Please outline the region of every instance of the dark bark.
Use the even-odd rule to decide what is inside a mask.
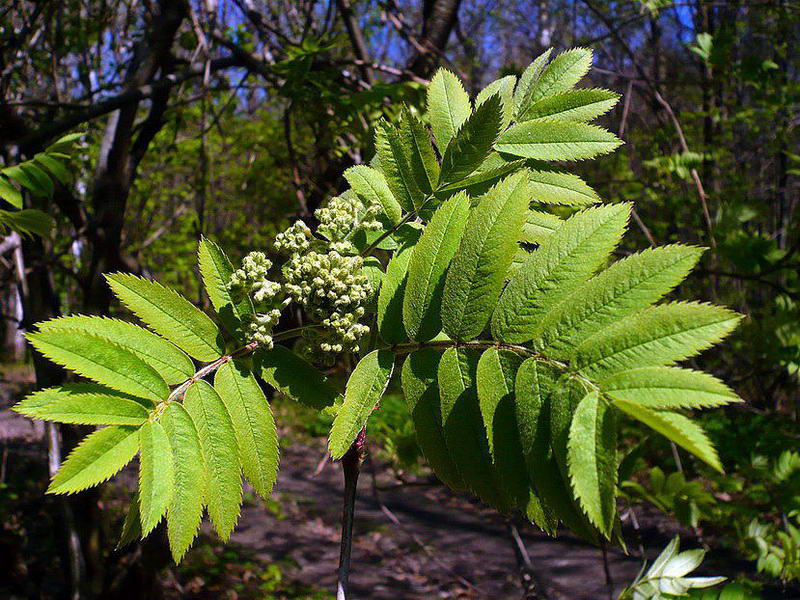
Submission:
[[[421,36],[419,42],[423,49],[418,52],[409,65],[408,70],[415,75],[422,78],[430,78],[440,61],[450,36],[456,24],[461,0],[425,0],[423,7],[423,19]]]

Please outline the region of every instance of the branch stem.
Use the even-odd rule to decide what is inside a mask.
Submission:
[[[434,198],[433,192],[427,196],[419,207],[408,213],[395,225],[382,234],[362,251],[360,252],[360,256],[366,256],[387,238],[398,230],[404,225],[416,218],[422,210],[426,208]]]
[[[366,434],[365,429],[362,429],[351,446],[341,460],[344,479],[344,490],[342,528],[337,587],[337,600],[346,600],[349,592],[349,580],[353,534],[353,528],[358,477],[360,472],[360,467],[364,459]]]
[[[259,346],[259,342],[253,341],[205,365],[198,370],[188,379],[176,387],[170,394],[167,400],[158,406],[163,406],[162,411],[171,401],[180,401],[190,386],[200,380],[219,369],[221,366],[230,361],[253,353]],[[273,341],[277,342],[299,336],[303,330],[315,327],[316,326],[305,326],[291,329],[277,333],[273,337]],[[157,406],[156,412],[158,417],[160,413]]]

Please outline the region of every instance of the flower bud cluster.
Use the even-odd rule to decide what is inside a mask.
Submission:
[[[312,233],[304,221],[299,220],[283,232],[279,233],[274,240],[274,246],[277,251],[285,255],[300,254],[306,252],[309,248],[314,238]]]
[[[243,260],[242,267],[233,273],[227,287],[235,298],[241,298],[249,294],[252,299],[257,312],[245,326],[248,339],[259,342],[259,344],[268,349],[273,347],[272,330],[279,320],[281,315],[281,307],[285,304],[283,296],[283,287],[280,283],[270,280],[268,276],[272,263],[263,252],[250,252]]]
[[[312,251],[306,254],[293,256],[285,266],[286,290],[293,299],[303,306],[310,316],[323,326],[324,334],[318,341],[320,350],[324,353],[336,353],[355,350],[360,340],[370,329],[358,321],[365,313],[364,305],[372,292],[369,280],[362,270],[363,258],[356,256],[347,256],[333,250],[325,253]]]
[[[314,213],[320,223],[316,231],[331,241],[340,241],[344,239],[357,229],[378,230],[381,226],[377,218],[381,211],[381,206],[376,203],[365,205],[354,193],[350,192],[340,197],[333,197],[325,207],[320,208]]]

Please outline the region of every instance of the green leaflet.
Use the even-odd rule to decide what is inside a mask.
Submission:
[[[42,236],[47,235],[54,226],[55,222],[52,217],[39,210],[33,209],[24,209],[15,211],[4,211],[0,210],[0,229],[7,227],[18,232],[24,236],[37,235]],[[2,195],[2,190],[0,190],[0,195]]]
[[[590,520],[607,538],[611,535],[616,515],[615,494],[617,482],[616,448],[617,444],[617,430],[614,411],[610,410],[606,402],[599,395],[597,391],[591,391],[578,403],[570,428],[568,446],[568,464],[572,486],[583,510]]]
[[[222,323],[231,334],[236,334],[240,332],[243,321],[255,312],[250,295],[244,295],[240,301],[234,303],[227,285],[234,270],[230,260],[216,243],[204,237],[200,242],[198,249],[198,262],[205,289],[212,304]]]
[[[556,306],[545,316],[536,332],[548,354],[556,358],[569,356],[572,349],[603,328],[627,316],[644,309],[670,291],[682,281],[698,260],[703,249],[689,246],[671,245],[647,250],[627,257],[615,263],[595,277],[575,290],[574,297],[566,299]]]
[[[17,168],[26,174],[28,183],[33,183],[34,187],[32,190],[34,194],[46,197],[51,199],[55,188],[54,183],[48,174],[40,167],[31,161],[27,161],[16,166]]]
[[[261,350],[256,354],[257,368],[256,373],[275,389],[291,399],[316,410],[322,410],[334,405],[338,397],[339,393],[322,372],[286,347],[276,344],[271,350]]]
[[[99,429],[85,437],[62,464],[48,487],[47,493],[56,494],[74,493],[102,483],[114,475],[130,462],[139,449],[139,437],[137,428],[124,426],[112,426]]]
[[[600,200],[596,192],[579,177],[574,174],[556,171],[532,170],[529,177],[529,188],[533,201],[544,204],[561,205],[577,207],[582,207],[594,204]]]
[[[542,70],[541,74],[533,83],[527,97],[527,102],[532,104],[547,96],[553,95],[573,88],[588,72],[592,64],[592,50],[587,48],[574,48],[558,55]],[[527,113],[528,107],[518,113],[522,115]]]
[[[733,330],[740,320],[740,316],[725,308],[701,303],[687,302],[676,302],[656,306],[614,324],[587,340],[574,351],[574,364],[581,372],[596,377],[639,367],[671,364],[693,356],[721,340]]]
[[[0,197],[16,208],[21,209],[23,205],[22,202],[22,194],[6,177],[0,176]]]
[[[106,388],[89,384],[68,384],[58,388],[49,388],[35,392],[13,407],[15,411],[28,417],[66,423],[93,425],[140,425],[148,419],[148,410],[141,404],[127,396]]]
[[[392,193],[404,210],[410,212],[421,205],[425,196],[414,176],[414,172],[411,162],[411,154],[412,148],[408,146],[399,129],[386,122],[381,122],[376,127],[376,136],[375,140],[376,150],[377,166],[383,174]]]
[[[611,152],[622,144],[621,140],[603,128],[588,124],[562,121],[538,120],[523,122],[512,126],[501,134],[494,146],[495,150],[524,158],[549,161],[583,160]]]
[[[435,189],[439,179],[440,167],[432,145],[430,135],[424,124],[406,107],[403,111],[400,127],[400,132],[409,151],[409,163],[418,186],[424,194],[429,194]]]
[[[392,193],[383,174],[377,170],[365,165],[357,165],[346,170],[344,176],[353,190],[366,206],[376,204],[382,207],[384,214],[391,225],[398,225],[402,218],[402,208]]]
[[[139,494],[141,529],[143,537],[149,534],[158,524],[171,502],[174,486],[174,476],[172,451],[168,437],[162,425],[158,421],[146,422],[140,429],[139,434],[141,452],[139,464]]]
[[[121,534],[118,542],[116,548],[118,550],[134,542],[142,537],[139,504],[139,493],[137,489],[133,494],[131,498]]]
[[[495,437],[502,440],[501,445],[506,443],[505,436],[509,434],[509,430],[498,431],[496,437],[495,415],[499,413],[514,413],[514,385],[517,371],[524,359],[515,352],[493,348],[488,348],[480,357],[476,371],[477,390],[480,408],[486,432],[490,452],[495,459],[497,449],[494,442]],[[501,428],[508,423],[501,423]]]
[[[514,352],[490,348],[483,353],[477,366],[476,375],[479,405],[490,451],[503,494],[510,505],[519,507],[524,510],[535,497],[532,493],[527,471],[516,415],[515,389],[515,379],[523,358]]]
[[[401,372],[401,385],[409,412],[413,422],[417,441],[420,449],[434,472],[443,483],[454,490],[465,490],[465,485],[447,450],[441,419],[441,412],[437,379],[441,353],[431,348],[425,348],[409,354],[403,364]]]
[[[601,89],[591,89],[585,88],[563,92],[543,98],[530,106],[519,121],[525,121],[537,119],[550,119],[579,122],[588,122],[611,110],[617,103],[620,96],[612,91]]]
[[[176,563],[180,561],[196,536],[202,519],[204,502],[207,494],[206,467],[197,430],[188,412],[178,403],[173,402],[168,405],[162,416],[161,421],[169,439],[174,467],[174,489],[171,502],[167,511],[167,530],[172,556]]]
[[[458,130],[471,114],[471,105],[470,100],[459,79],[454,74],[441,67],[432,78],[427,90],[427,119],[431,126],[440,154],[444,154],[449,143]]]
[[[214,381],[214,387],[222,399],[231,417],[237,440],[241,465],[245,476],[259,495],[264,498],[268,497],[275,482],[278,468],[279,454],[277,431],[272,412],[265,396],[254,376],[241,364],[230,360],[218,369]]]
[[[440,311],[446,271],[457,249],[462,236],[469,212],[469,198],[463,193],[459,193],[448,200],[438,209],[424,231],[411,256],[408,266],[408,274],[402,306],[403,321],[408,337],[413,340],[426,341],[437,335],[441,329]]]
[[[562,377],[557,380],[550,380],[543,386],[542,391],[550,390],[546,397],[547,401],[543,408],[544,424],[549,430],[549,438],[551,453],[549,460],[541,461],[538,466],[538,475],[535,480],[545,500],[569,529],[588,541],[596,544],[597,532],[580,509],[569,484],[569,474],[567,460],[569,430],[575,410],[586,392],[582,385],[566,377]]]
[[[652,429],[666,437],[720,472],[724,471],[715,450],[701,427],[683,415],[665,411],[656,411],[622,400],[614,400],[613,406],[643,423]]]
[[[517,80],[515,75],[509,75],[496,80],[487,85],[477,96],[475,100],[475,104],[476,108],[481,105],[496,94],[499,95],[502,107],[502,113],[501,130],[506,128],[510,123],[513,117],[514,111],[514,102],[513,98],[515,85]]]
[[[526,215],[526,220],[522,227],[522,233],[520,237],[520,241],[532,244],[540,245],[562,226],[564,222],[561,218],[546,212],[529,210]]]
[[[46,153],[37,153],[33,159],[37,164],[47,170],[54,177],[62,183],[67,184],[71,180],[71,176],[63,161],[52,156]]]
[[[630,211],[630,204],[617,204],[587,209],[570,217],[527,258],[520,269],[516,272],[503,292],[492,319],[492,331],[495,338],[511,343],[523,343],[533,339],[539,322],[560,301],[569,296],[601,266],[618,243],[625,229]]]
[[[569,474],[567,462],[569,432],[576,408],[587,392],[582,383],[571,379],[566,376],[561,376],[553,387],[553,391],[550,397],[550,412],[549,417],[551,441],[553,455],[565,481],[569,481]]]
[[[559,512],[564,512],[564,507],[572,507],[572,501],[561,480],[561,476],[551,456],[549,420],[549,405],[548,396],[556,376],[550,367],[540,363],[534,358],[528,358],[517,369],[515,384],[515,411],[520,447],[531,485],[542,499],[541,504],[542,514],[539,519],[532,519],[542,530],[551,535],[555,535],[559,519]],[[565,522],[580,522],[579,515],[573,510],[575,518],[565,517]]]
[[[528,205],[527,173],[522,171],[503,180],[483,197],[471,213],[459,247],[454,256],[447,274],[443,294],[441,314],[444,331],[453,339],[468,340],[477,336],[485,327],[497,301],[505,280],[505,274],[512,262]]]
[[[372,256],[368,256],[364,258],[362,270],[369,280],[371,291],[370,297],[366,304],[365,308],[369,311],[374,313],[377,312],[377,300],[381,285],[385,274],[382,263],[377,257]]]
[[[382,339],[390,344],[400,343],[408,338],[403,325],[403,313],[404,297],[408,276],[408,270],[415,246],[405,246],[396,252],[388,264],[385,276],[383,280],[378,299],[378,309],[377,316],[378,330]]]
[[[223,355],[224,348],[218,328],[209,317],[176,292],[162,286],[156,282],[123,273],[105,275],[112,289],[122,302],[149,327],[175,344],[191,356],[200,361],[211,361]]]
[[[535,92],[537,82],[549,59],[552,52],[552,48],[550,48],[534,60],[525,70],[522,74],[514,94],[514,113],[516,117],[524,113],[531,101],[532,94]]]
[[[466,177],[460,180],[439,188],[440,192],[469,188],[481,184],[495,183],[498,178],[505,176],[522,167],[525,163],[525,159],[507,160],[497,152],[491,152],[483,162],[470,174]]]
[[[525,459],[533,480],[537,479],[536,474],[538,463],[546,458],[550,450],[549,416],[545,409],[549,409],[548,402],[548,397],[552,390],[556,375],[552,368],[544,364],[539,363],[536,358],[528,358],[518,367],[515,383],[516,402],[515,407],[520,439]]]
[[[209,384],[201,380],[191,385],[185,394],[184,406],[196,427],[199,438],[206,469],[208,514],[216,530],[223,539],[227,540],[238,519],[242,498],[240,467],[237,442],[233,424],[224,404],[219,395]]]
[[[500,95],[494,95],[477,107],[473,114],[466,120],[456,132],[443,154],[439,182],[439,186],[444,186],[463,179],[473,172],[486,160],[502,128],[503,116]]]
[[[465,348],[449,348],[443,354],[439,364],[438,375],[441,406],[441,416],[446,444],[451,458],[467,487],[490,505],[506,510],[511,508],[504,500],[499,492],[499,488],[477,399],[476,380],[476,373],[479,356],[477,351]]]
[[[97,316],[73,315],[39,323],[39,329],[44,332],[57,331],[79,331],[105,338],[133,353],[156,370],[168,384],[177,384],[191,378],[195,371],[194,363],[182,350],[170,342],[132,323],[115,319]]]
[[[135,354],[104,337],[89,334],[81,331],[57,329],[27,334],[27,338],[36,349],[49,359],[79,374],[118,391],[159,402],[169,396],[169,388],[158,372]]]
[[[653,409],[667,409],[671,410],[688,409],[711,408],[742,401],[731,389],[718,379],[707,373],[676,367],[653,366],[639,368],[616,373],[599,381],[599,385],[605,394],[615,400],[623,400]]]
[[[394,354],[388,350],[383,349],[372,351],[359,361],[347,382],[344,401],[333,423],[330,433],[328,447],[333,459],[339,459],[346,453],[358,434],[365,426],[370,415],[380,400],[390,380],[394,365]]]

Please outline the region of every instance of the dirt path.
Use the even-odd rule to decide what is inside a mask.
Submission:
[[[379,492],[379,498],[389,513],[383,511],[373,492],[369,470],[360,478],[356,517],[352,583],[353,597],[380,600],[399,600],[429,598],[520,598],[521,594],[514,552],[504,521],[493,512],[464,497],[455,496],[439,487],[406,486]],[[246,507],[231,541],[253,551],[258,559],[265,562],[290,562],[297,565],[286,574],[305,585],[334,589],[338,551],[341,492],[340,466],[328,464],[318,476],[312,475],[324,450],[321,443],[315,452],[294,445],[285,451],[275,492],[287,517],[279,521],[261,506]],[[567,535],[552,540],[528,527],[521,531],[538,579],[554,593],[575,600],[608,598],[601,551]],[[609,550],[609,562],[617,591],[635,576],[640,563],[616,550]],[[378,476],[378,486],[389,485],[388,478]]]
[[[453,494],[438,485],[398,485],[385,469],[378,468],[375,480],[380,491],[374,490],[371,469],[366,467],[359,482],[351,582],[353,600],[488,599],[519,599],[522,595],[514,552],[504,519],[468,497]],[[324,452],[324,440],[311,438],[308,442],[287,444],[283,451],[276,490],[268,503],[250,497],[228,546],[209,534],[187,556],[186,564],[166,571],[163,579],[166,598],[209,599],[315,600],[325,598],[335,587],[335,573],[338,562],[342,480],[339,464],[327,464],[318,475],[313,475]],[[604,600],[609,597],[601,551],[565,534],[554,540],[525,525],[520,531],[539,583],[549,591],[552,600]],[[31,471],[42,471],[47,459],[42,427],[8,410],[11,393],[0,399],[0,440],[3,468],[10,475],[29,477]],[[615,594],[637,574],[641,561],[610,548],[608,562]],[[674,524],[662,515],[653,515],[643,540],[651,558],[674,533]],[[28,501],[33,516],[52,509],[39,489]],[[135,480],[135,466],[130,466],[117,481],[120,487]],[[264,580],[272,568],[280,582],[265,593]],[[637,544],[630,531],[626,536],[633,547]],[[213,569],[208,568],[207,556],[214,558]]]

